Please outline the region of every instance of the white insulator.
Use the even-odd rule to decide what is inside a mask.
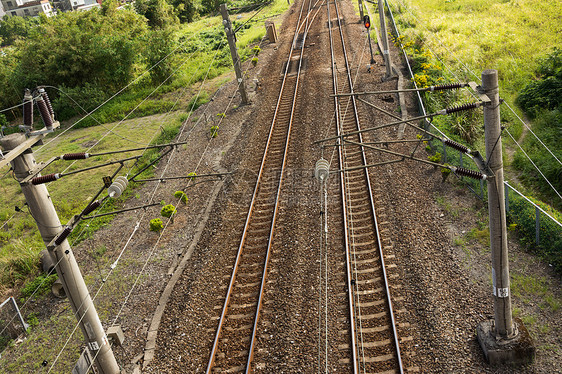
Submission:
[[[316,162],[314,176],[321,182],[325,182],[327,179],[329,175],[329,162],[322,158]]]
[[[115,180],[110,186],[108,189],[108,193],[110,197],[115,198],[117,198],[121,196],[123,192],[126,188],[128,184],[128,181],[126,177],[120,176],[115,179]]]

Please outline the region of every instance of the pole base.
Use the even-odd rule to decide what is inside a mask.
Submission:
[[[501,338],[496,336],[494,326],[494,320],[485,321],[479,324],[477,328],[477,337],[488,363],[493,366],[508,365],[516,366],[529,364],[533,362],[535,357],[535,349],[534,342],[528,331],[519,318],[514,318],[513,321],[515,329],[518,333],[512,338]]]

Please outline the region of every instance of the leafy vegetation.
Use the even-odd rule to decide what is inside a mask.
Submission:
[[[562,119],[560,108],[562,89],[561,76],[562,56],[560,39],[552,36],[562,33],[562,25],[557,20],[562,14],[562,8],[536,0],[482,2],[477,0],[456,0],[443,2],[436,0],[400,0],[393,6],[401,35],[395,42],[402,45],[408,54],[415,75],[414,80],[420,87],[462,81],[480,81],[480,74],[484,69],[493,68],[499,70],[500,96],[516,110],[515,115],[504,105],[500,108],[502,124],[516,140],[523,143],[523,147],[529,156],[558,190],[562,192],[562,166],[544,148],[535,137],[523,131],[523,124],[515,117],[523,115],[514,104],[517,103],[533,121],[533,130],[555,155],[562,160],[562,146],[559,142]],[[541,219],[541,245],[533,245],[535,235],[534,208],[519,197],[510,196],[510,215],[514,226],[526,244],[560,271],[562,249],[557,241],[562,237],[559,226],[545,218]],[[484,154],[484,148],[481,111],[469,111],[459,115],[433,117],[432,124],[452,139],[468,145]],[[517,176],[526,186],[520,187],[551,203],[555,209],[562,210],[562,202],[515,144],[507,137],[506,145],[515,149],[513,160],[506,158],[507,174],[519,171]],[[422,95],[428,112],[474,100],[465,91],[449,92]],[[443,152],[443,161],[458,166],[461,159],[456,152]],[[483,190],[481,198],[485,199],[484,188],[476,182],[464,180],[475,191]],[[440,142],[428,141],[429,148],[444,147]],[[465,162],[462,167],[476,168]],[[559,213],[551,212],[560,219]],[[553,16],[544,18],[544,13]]]
[[[174,193],[174,197],[180,201],[185,204],[187,204],[188,200],[188,198],[184,191],[177,191]]]
[[[211,138],[213,138],[217,137],[218,133],[219,127],[218,125],[213,125],[215,126],[211,126],[210,130],[210,134]]]
[[[173,219],[173,217],[176,213],[177,211],[174,205],[170,204],[168,204],[161,208],[161,215],[164,217]]]
[[[562,133],[562,49],[555,48],[552,52],[538,59],[538,66],[536,70],[537,79],[529,83],[521,92],[517,99],[517,103],[521,106],[530,117],[535,119],[533,130],[543,142],[545,142],[553,153],[562,159],[562,145],[559,141]],[[534,136],[528,135],[523,142],[523,146],[529,156],[557,191],[562,192],[562,165],[553,157],[549,154]],[[554,202],[553,204],[558,210],[562,210],[562,202],[558,196],[546,182],[536,169],[523,153],[517,153],[513,161],[513,166],[522,172],[521,179],[534,187],[546,199]]]
[[[562,228],[554,222],[541,214],[540,225],[540,241],[538,245],[535,243],[536,235],[536,212],[535,207],[531,205],[520,196],[510,196],[510,201],[508,218],[509,222],[516,225],[515,228],[523,242],[530,250],[542,257],[560,273],[562,273]],[[562,215],[547,205],[535,199],[529,197],[529,199],[562,223]]]
[[[159,218],[154,218],[156,219],[152,219],[149,224],[150,226],[150,230],[156,232],[158,232],[163,229],[163,223],[161,219]]]
[[[49,275],[45,274],[41,274],[29,282],[28,282],[22,287],[21,292],[21,299],[20,301],[24,302],[28,298],[32,296],[38,297],[50,292],[51,288],[53,284],[58,278],[57,274],[53,274]]]

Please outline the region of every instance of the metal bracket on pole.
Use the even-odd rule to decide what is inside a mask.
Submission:
[[[46,136],[47,132],[53,132],[51,131],[47,131],[47,128],[40,129],[38,134],[33,134],[33,136],[31,132],[29,137],[15,148],[9,151],[0,161],[0,168],[5,166],[15,159],[28,149],[34,146]],[[57,121],[53,123],[53,130],[59,127],[60,123]]]
[[[484,105],[487,105],[491,103],[491,101],[487,94],[486,94],[484,89],[479,85],[478,85],[474,82],[468,82],[469,87],[477,94]]]

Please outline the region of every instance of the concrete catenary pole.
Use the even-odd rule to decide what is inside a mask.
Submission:
[[[49,251],[56,266],[56,270],[81,328],[89,349],[96,358],[94,362],[100,374],[115,374],[121,372],[112,351],[100,320],[68,241],[64,239],[62,243]],[[48,192],[45,184],[35,185],[28,183],[20,185],[31,213],[37,224],[42,238],[47,245],[62,231],[62,226]],[[31,170],[37,166],[32,150],[29,148],[11,162],[16,178],[20,181],[29,176]],[[11,134],[1,139],[0,143],[6,152],[12,150],[25,141],[25,134]]]
[[[223,23],[228,42],[229,45],[235,71],[243,104],[248,104],[249,102],[246,91],[245,85],[241,68],[241,64],[236,45],[234,31],[231,24],[227,8],[227,5],[223,3],[220,6],[220,11],[223,18]]]
[[[510,286],[505,205],[503,168],[502,157],[502,143],[501,136],[498,81],[498,74],[496,70],[485,70],[482,74],[482,88],[491,101],[489,105],[484,106],[485,142],[488,165],[494,176],[487,179],[490,233],[490,241],[492,257],[492,275],[496,334],[503,338],[511,337],[514,332],[512,317]]]
[[[363,4],[362,0],[358,0],[358,5],[360,13],[360,18],[359,22],[362,22],[363,20],[364,15]]]
[[[393,78],[392,69],[392,64],[389,49],[388,35],[387,33],[384,3],[384,0],[379,0],[378,3],[380,21],[381,37],[383,45],[383,55],[386,69],[385,80]]]

